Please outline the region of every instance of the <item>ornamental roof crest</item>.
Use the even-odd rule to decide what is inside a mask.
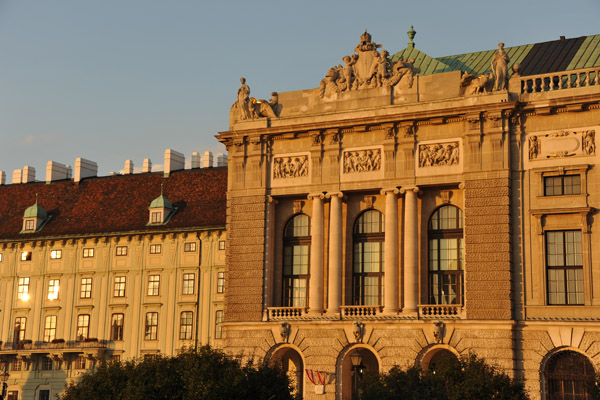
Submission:
[[[421,71],[414,67],[414,59],[406,60],[401,58],[394,63],[390,58],[387,50],[377,51],[382,46],[373,42],[370,34],[366,30],[361,36],[361,41],[355,48],[355,54],[347,55],[342,58],[344,65],[339,65],[330,69],[319,85],[319,92],[321,99],[333,93],[382,87],[393,87],[406,77],[409,88],[412,87],[414,75]]]

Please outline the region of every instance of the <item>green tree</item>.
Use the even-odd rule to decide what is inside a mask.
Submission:
[[[478,400],[482,399],[497,400],[528,400],[523,384],[511,378],[496,367],[488,364],[482,359],[471,355],[460,360],[452,357],[446,357],[433,369],[423,371],[417,367],[412,367],[405,370],[395,367],[386,374],[382,374],[363,381],[361,400],[390,400],[394,399],[413,400]]]
[[[209,400],[242,400],[256,398],[278,400],[292,400],[287,374],[277,365],[273,365],[263,362],[255,364],[251,362],[244,364],[218,350],[206,346],[194,351],[187,351],[175,357],[158,357],[107,364],[103,363],[96,369],[86,374],[75,384],[71,384],[61,396],[61,400],[168,400]]]

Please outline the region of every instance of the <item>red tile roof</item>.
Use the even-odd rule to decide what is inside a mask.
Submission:
[[[59,181],[48,184],[41,182],[0,186],[0,241],[39,239],[43,238],[83,236],[133,232],[174,231],[181,229],[225,228],[226,209],[227,167],[173,171],[168,178],[163,178],[163,172],[91,178],[84,179],[77,184],[70,180]],[[162,183],[165,197],[172,202],[177,211],[166,225],[154,226],[146,226],[149,216],[148,208],[153,199],[159,196],[161,192]],[[25,210],[35,203],[36,193],[40,194],[37,202],[52,216],[39,232],[20,234]]]

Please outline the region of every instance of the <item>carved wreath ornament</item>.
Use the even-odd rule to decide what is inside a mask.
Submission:
[[[308,156],[304,155],[294,155],[296,156],[276,157],[274,158],[273,167],[273,179],[298,178],[308,176]]]
[[[419,145],[419,167],[446,166],[459,165],[460,157],[459,142],[451,142],[449,143],[423,144]]]

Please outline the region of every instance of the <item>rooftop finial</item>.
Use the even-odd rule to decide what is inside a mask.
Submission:
[[[411,27],[409,31],[407,33],[410,40],[408,44],[408,47],[414,48],[414,44],[413,40],[416,34],[416,31],[414,30],[412,24]]]

